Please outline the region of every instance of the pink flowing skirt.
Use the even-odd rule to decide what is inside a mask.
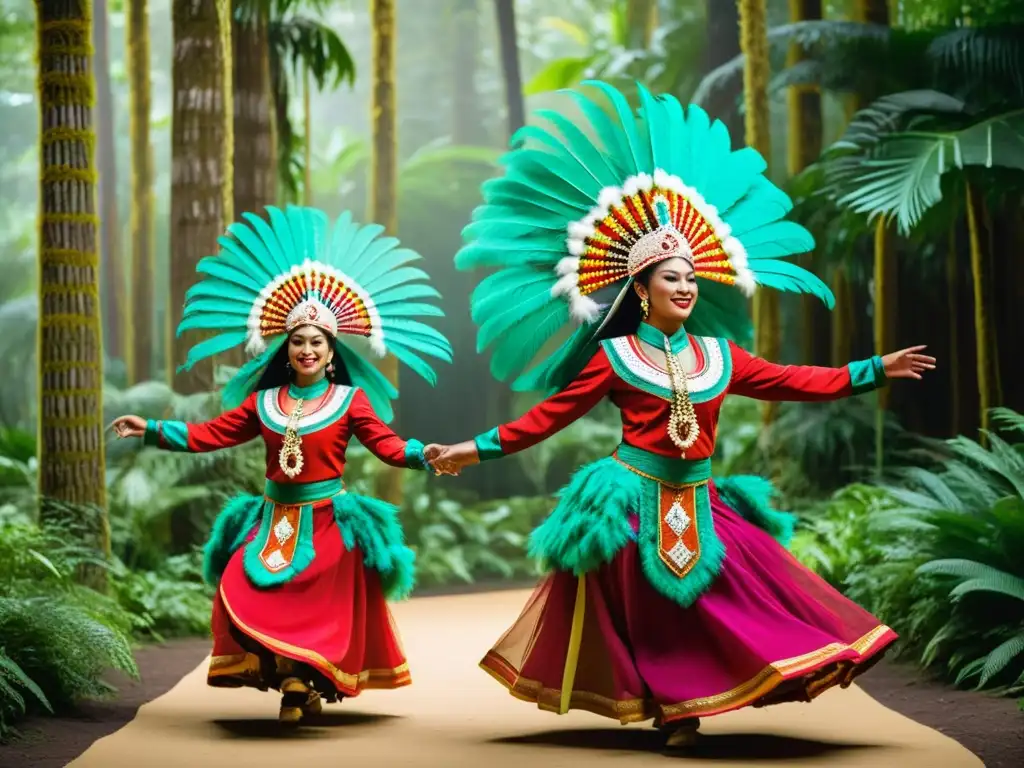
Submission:
[[[629,543],[611,562],[586,575],[583,629],[569,706],[630,723],[654,718],[657,724],[722,713],[746,706],[810,700],[833,686],[847,687],[855,677],[876,662],[898,635],[803,566],[768,534],[728,507],[712,489],[711,498],[716,531],[726,548],[725,563],[713,586],[686,609],[659,594],[644,576],[637,544]],[[577,576],[557,571],[546,578],[534,592],[517,621],[486,655],[480,665],[517,697],[537,704],[541,709],[559,712],[561,689],[577,593]]]

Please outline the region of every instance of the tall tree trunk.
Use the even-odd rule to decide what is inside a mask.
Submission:
[[[99,224],[102,319],[105,352],[111,358],[127,361],[130,351],[123,340],[128,323],[125,270],[120,242],[120,230],[117,199],[117,186],[115,132],[115,117],[110,72],[108,7],[107,0],[94,0],[93,5],[93,26],[94,68],[96,89],[94,112],[96,119],[96,155],[98,175]]]
[[[175,333],[181,319],[186,290],[196,281],[195,267],[200,259],[216,252],[218,238],[232,220],[232,106],[230,64],[231,0],[179,0],[173,4],[174,58],[171,72],[173,80],[170,296],[166,330],[168,337],[167,377],[178,392],[193,394],[213,387],[214,367],[210,360],[203,361],[190,371],[176,374],[175,370],[186,358],[188,349],[202,337],[188,332],[178,339]]]
[[[506,103],[506,118],[509,138],[525,124],[525,107],[522,89],[522,83],[514,0],[496,0],[496,10],[501,63]]]
[[[153,347],[156,340],[154,304],[155,282],[154,250],[153,159],[150,135],[150,114],[151,108],[148,0],[129,0],[126,4],[126,59],[129,82],[131,162],[131,264],[130,321],[125,328],[126,345],[130,349],[128,370],[129,382],[133,385],[153,377]]]
[[[708,43],[706,47],[705,74],[741,54],[740,44],[738,3],[719,0],[707,3],[707,35]],[[744,116],[738,108],[738,101],[742,91],[742,84],[734,79],[735,85],[728,88],[717,89],[707,101],[707,110],[710,116],[719,118],[728,127],[734,147],[738,145],[744,133]]]
[[[273,95],[271,87],[268,27],[265,9],[261,8],[240,16],[235,8],[231,22],[231,47],[233,55],[228,70],[231,74],[233,99],[232,138],[234,149],[232,164],[232,218],[248,212],[265,217],[265,207],[276,203],[277,187],[277,148],[275,132]],[[243,366],[247,360],[243,348],[237,347],[218,357],[218,363],[235,367]],[[226,217],[225,224],[232,220]]]
[[[746,143],[762,154],[766,161],[771,161],[770,119],[767,86],[770,70],[768,53],[765,0],[738,0],[741,47],[745,56],[743,81],[746,118]],[[780,318],[778,293],[768,290],[759,290],[754,296],[755,350],[757,355],[768,360],[777,361],[780,350]],[[777,413],[777,404],[768,402],[762,404],[762,422],[767,425],[773,422]]]
[[[373,35],[372,48],[372,99],[373,141],[371,183],[371,219],[384,227],[388,234],[393,235],[397,232],[397,149],[395,79],[395,34],[396,30],[394,0],[370,0]],[[376,493],[379,498],[397,505],[402,501],[401,469],[386,466],[376,477]],[[393,385],[398,386],[398,360],[389,355],[380,363],[380,369]]]
[[[91,4],[86,0],[37,0],[38,93],[41,119],[39,257],[39,473],[40,519],[46,522],[60,514],[47,503],[51,500],[77,506],[90,537],[106,555],[110,552],[110,542],[105,510],[105,470],[102,415],[103,366],[97,243],[95,136],[92,120],[94,88],[91,34]],[[102,573],[93,571],[84,575],[95,587],[104,584]]]
[[[239,18],[236,13],[232,21],[232,45],[234,58],[232,63],[234,104],[233,123],[234,148],[233,167],[233,206],[236,216],[248,211],[262,215],[264,207],[275,203],[277,188],[277,151],[274,120],[274,107],[270,71],[268,25],[263,10]]]
[[[823,137],[823,122],[820,90],[814,85],[791,86],[787,93],[788,117],[787,152],[787,169],[790,177],[796,176],[817,160],[821,152]],[[822,324],[819,320],[824,309],[819,299],[809,295],[802,295],[800,299],[801,314],[803,362],[810,364],[817,363]],[[822,0],[789,0],[790,18],[792,22],[822,19]],[[800,45],[793,44],[788,51],[787,66],[794,66],[806,57]],[[810,271],[813,267],[813,256],[805,253],[800,260],[802,266]]]
[[[982,431],[989,429],[989,409],[996,405],[992,373],[988,308],[986,300],[986,285],[987,275],[984,267],[985,261],[981,238],[982,234],[980,218],[981,196],[971,183],[966,183],[966,204],[969,240],[969,249],[973,287],[976,354],[976,366],[979,395],[980,422]],[[983,443],[987,439],[982,435]]]

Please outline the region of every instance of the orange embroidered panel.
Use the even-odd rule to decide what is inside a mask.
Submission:
[[[289,566],[292,562],[298,541],[298,536],[301,514],[301,507],[275,504],[269,534],[259,556],[261,563],[271,572],[277,572]]]
[[[660,558],[677,577],[682,578],[695,566],[700,557],[700,545],[696,509],[696,485],[677,489],[659,485],[659,526],[658,541]]]

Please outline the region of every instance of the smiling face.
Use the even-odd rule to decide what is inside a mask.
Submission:
[[[324,332],[311,326],[301,326],[291,333],[288,340],[288,357],[292,368],[297,374],[305,379],[318,378],[333,358],[334,352],[328,339]]]
[[[674,327],[685,323],[690,316],[697,300],[698,288],[695,272],[690,262],[682,258],[672,258],[661,262],[654,267],[646,286],[639,282],[635,283],[635,288],[641,298],[648,297],[650,311],[648,322],[658,327]]]

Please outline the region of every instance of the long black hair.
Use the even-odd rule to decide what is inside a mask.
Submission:
[[[631,285],[620,305],[604,327],[597,336],[597,340],[609,339],[632,335],[636,333],[643,318],[640,297]],[[648,288],[658,263],[655,263],[647,267],[635,276],[634,282]]]
[[[290,366],[288,349],[290,341],[290,333],[289,337],[273,357],[261,376],[256,387],[256,391],[264,390],[289,385],[294,379],[294,372]],[[351,377],[338,351],[338,343],[335,337],[319,328],[335,352],[332,360],[334,371],[326,373],[328,380],[337,385],[352,386]]]

